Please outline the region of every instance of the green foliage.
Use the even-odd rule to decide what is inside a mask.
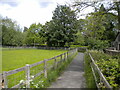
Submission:
[[[101,70],[104,75],[105,76],[107,80],[113,88],[118,88],[119,87],[120,88],[119,84],[120,86],[120,81],[119,83],[120,79],[119,76],[120,78],[120,74],[119,71],[120,73],[119,64],[119,60],[120,60],[118,56],[115,56],[119,59],[117,59],[113,56],[108,55],[103,53],[104,52],[92,51],[91,52],[91,53],[96,63]]]
[[[21,30],[17,24],[15,24],[17,23],[8,18],[4,18],[4,20],[2,17],[2,22],[0,23],[2,31],[2,45],[7,45],[12,46],[10,45],[14,46],[18,46],[22,45],[23,36],[21,31],[19,30]]]
[[[85,30],[87,36],[90,37],[91,37],[102,40],[111,40],[111,41],[115,39],[115,31],[113,31],[114,26],[113,22],[115,22],[115,20],[114,16],[113,16],[109,14],[103,14],[106,12],[94,12],[96,13],[92,13],[91,15],[87,17],[87,21],[86,26],[85,26],[87,30]],[[109,18],[110,17],[112,18]]]
[[[93,13],[91,16],[87,17],[87,22],[86,26],[85,26],[87,30],[85,30],[86,33],[88,37],[93,37],[94,38],[101,39],[102,38],[104,34],[105,28],[103,25],[103,22],[106,22],[104,20],[106,19],[102,18],[102,14],[101,16],[99,12],[95,12],[97,13]]]
[[[24,45],[29,46],[34,46],[42,44],[46,44],[49,46],[62,47],[66,45],[68,47],[73,44],[74,45],[88,45],[91,47],[89,48],[98,49],[103,49],[105,45],[106,47],[110,46],[106,43],[112,44],[110,43],[115,40],[115,38],[116,30],[119,29],[120,19],[119,4],[120,2],[115,2],[111,4],[113,5],[112,7],[108,6],[108,8],[106,8],[103,6],[105,5],[100,2],[98,3],[101,3],[99,8],[95,8],[95,12],[88,14],[88,16],[84,19],[79,19],[78,21],[76,16],[77,16],[76,12],[72,10],[69,6],[65,5],[58,5],[56,9],[54,10],[52,20],[44,25],[39,24],[35,24],[35,23],[30,25],[30,28],[24,27],[24,29],[22,33],[20,27],[15,23],[17,22],[10,20],[12,19],[4,18],[0,18],[2,22],[1,21],[0,25],[2,29],[2,36],[0,31],[0,33],[2,40],[2,45],[4,45],[11,46],[9,45],[16,46],[20,46]],[[107,12],[110,11],[106,9],[114,10],[117,11],[118,15],[114,15],[116,14],[112,12]],[[82,5],[81,3],[78,5]],[[93,4],[94,5],[96,6],[97,5]],[[75,2],[78,3],[80,2]],[[86,1],[87,4],[89,5]]]
[[[88,45],[90,49],[97,49],[98,50],[102,49],[110,47],[109,46],[109,45],[108,41],[104,40],[97,40],[94,38],[86,38],[85,41],[86,41],[86,45]]]
[[[74,41],[74,44],[79,45],[85,45],[85,41],[83,40],[85,40],[83,35],[78,29],[77,35],[76,33],[76,37]]]
[[[50,46],[58,46],[62,47],[66,44],[64,43],[68,43],[68,44],[74,40],[75,36],[74,34],[76,33],[76,23],[77,21],[75,12],[70,9],[71,8],[65,5],[58,5],[54,12],[53,11],[53,16],[51,21],[47,23],[46,23],[45,27],[46,33],[46,37],[47,45]]]
[[[87,88],[97,88],[95,82],[94,77],[92,73],[92,70],[90,65],[91,61],[90,63],[90,58],[87,52],[85,54],[84,61],[85,59],[84,64],[85,68],[84,66],[85,74],[84,75],[86,79]]]
[[[25,30],[24,34],[25,36],[24,41],[23,41],[25,45],[30,46],[34,46],[32,45],[36,46],[35,45],[43,44],[45,40],[44,38],[44,34],[43,27],[41,24],[32,24],[28,30]]]
[[[97,12],[94,12],[88,15],[84,21],[85,23],[83,27],[84,27],[83,30],[83,34],[85,39],[84,42],[85,40],[85,45],[89,45],[91,47],[89,48],[96,49],[102,49],[108,47],[111,42],[115,40],[115,36],[116,30],[115,32],[116,24],[116,17],[108,12],[106,10],[104,6],[105,5],[101,5],[101,6]]]

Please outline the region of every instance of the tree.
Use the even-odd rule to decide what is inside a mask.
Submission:
[[[25,27],[24,28],[23,32],[25,32],[29,29],[26,27]]]
[[[1,26],[2,20],[2,16],[0,14],[0,45],[2,45],[2,24]]]
[[[22,45],[22,38],[23,40],[21,30],[17,24],[15,23],[17,22],[10,20],[12,19],[6,18],[2,18],[2,22],[0,24],[2,28],[2,45],[11,45],[9,46],[13,45],[11,46],[17,46]]]
[[[79,29],[76,35],[76,37],[74,41],[74,44],[79,45],[84,45],[85,44],[85,40],[83,35],[82,32],[81,33]]]
[[[33,45],[31,46],[33,46],[41,44],[44,42],[44,38],[43,34],[44,32],[42,28],[42,26],[39,22],[39,24],[34,24],[36,23],[32,24],[31,24],[29,29],[26,31],[25,29],[24,36],[25,36],[24,43],[25,44],[29,46]]]
[[[116,1],[112,0],[114,1],[109,4],[109,8],[107,10],[108,12],[112,11],[116,11],[117,13],[112,12],[110,13],[117,17],[117,21],[118,21],[117,25],[119,32],[120,30],[120,1],[114,2]]]
[[[118,21],[117,25],[117,29],[120,30],[120,0],[117,1],[113,0],[110,2],[106,0],[97,1],[89,2],[81,2],[81,0],[75,0],[72,6],[77,8],[77,11],[81,12],[83,10],[88,7],[93,7],[95,12],[99,11],[99,7],[102,5],[106,5],[107,2],[107,8],[105,13],[102,14],[109,14],[114,15],[117,19],[117,23]]]
[[[102,14],[101,16],[99,12],[95,12],[97,13],[92,13],[92,15],[87,17],[87,22],[85,28],[86,26],[86,30],[85,31],[88,36],[91,37],[98,39],[102,39],[103,35],[104,35],[105,27],[103,25],[105,22],[105,17],[102,16]],[[106,23],[107,23],[107,22],[106,21]]]
[[[58,5],[54,12],[53,11],[53,16],[51,21],[47,23],[46,24],[46,31],[47,29],[46,33],[46,37],[48,38],[46,38],[48,46],[59,46],[63,47],[66,43],[70,44],[70,42],[73,42],[75,37],[75,33],[77,32],[76,27],[77,29],[76,21],[77,23],[76,15],[74,11],[70,9],[71,8],[66,5]]]
[[[103,49],[103,45],[105,47],[103,44],[107,45],[106,47],[108,47],[112,40],[113,41],[115,38],[115,31],[116,19],[115,15],[114,15],[107,11],[107,10],[102,3],[99,9],[98,7],[95,11],[96,12],[93,12],[89,14],[88,15],[86,18],[85,25],[83,27],[85,28],[83,29],[84,31],[86,45],[89,45],[91,48],[100,49],[100,48]],[[85,4],[88,5],[89,7],[90,3],[89,5],[87,4]],[[109,44],[108,42],[109,40]]]
[[[86,23],[86,27],[87,31],[84,32],[86,32],[88,36],[100,39],[107,40],[107,39],[111,41],[113,41],[115,36],[115,30],[114,32],[116,25],[116,19],[115,15],[111,14],[111,12],[108,12],[108,7],[107,10],[104,6],[103,2],[99,1],[101,2],[81,2],[78,0],[77,1],[79,2],[75,2],[74,6],[77,6],[77,9],[83,10],[84,9],[87,7],[93,7],[95,8],[95,12],[88,14],[87,19],[86,17],[87,22]],[[97,7],[98,6],[100,7]]]

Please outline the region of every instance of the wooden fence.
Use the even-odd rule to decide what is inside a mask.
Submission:
[[[9,71],[5,71],[1,74],[0,75],[0,82],[1,80],[0,85],[0,89],[3,88],[19,88],[23,85],[27,86],[26,87],[26,88],[30,88],[30,80],[32,80],[37,77],[41,75],[42,74],[44,74],[44,77],[48,78],[47,77],[47,71],[52,68],[56,69],[57,67],[61,65],[61,63],[65,62],[66,60],[77,52],[77,49],[74,49],[59,55],[49,59],[46,59],[42,61],[29,65],[30,64],[26,64],[26,66],[13,70]],[[15,76],[14,78],[13,76],[14,80],[8,80],[8,77],[11,75],[16,74],[20,72],[23,71],[26,73],[24,74],[23,75],[16,85],[14,85],[10,87],[8,85],[9,81],[11,83],[12,81],[13,83],[15,79]],[[37,66],[42,66],[43,64],[43,69],[42,69],[39,67],[37,67],[37,69],[34,68]],[[37,70],[36,71],[38,72],[36,73],[30,73],[33,71]],[[19,81],[22,79],[23,79],[24,76],[24,81],[22,82]],[[34,69],[31,69],[32,68]]]
[[[106,79],[101,71],[97,65],[96,63],[95,65],[95,62],[91,54],[89,52],[89,55],[91,59],[91,65],[90,63],[91,67],[95,81],[96,85],[98,89],[103,88],[100,86],[105,86],[105,88],[107,88],[111,90],[112,90],[112,87],[111,86]]]
[[[16,49],[20,49],[24,48],[22,49],[27,48],[35,48],[39,49],[52,50],[60,50],[58,49],[67,50],[72,50],[74,48],[64,47],[41,47],[37,46],[39,47],[31,46],[23,46],[19,47],[11,46],[3,46],[3,48]]]
[[[111,55],[120,55],[120,50],[118,51],[119,50],[115,50],[105,49],[104,52]]]

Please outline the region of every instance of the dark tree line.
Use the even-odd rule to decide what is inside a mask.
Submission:
[[[110,2],[105,0],[100,1],[86,2],[82,2],[79,0],[74,0],[76,1],[72,4],[73,8],[74,6],[78,12],[81,13],[85,8],[92,7],[94,8],[94,12],[88,14],[84,20],[85,20],[85,23],[83,31],[85,40],[85,45],[88,45],[90,48],[97,49],[105,48],[111,46],[112,42],[115,40],[116,34],[120,29],[120,1],[115,2],[114,0]]]
[[[23,32],[21,32],[21,30],[17,24],[15,22],[8,18],[1,18],[2,22],[3,23],[0,23],[2,27],[2,45],[9,46],[9,45],[16,46],[36,46],[43,45],[43,44],[51,47],[61,47],[73,45],[85,45],[95,49],[102,49],[107,47],[110,46],[111,42],[114,41],[117,30],[119,30],[119,9],[119,2],[113,2],[111,8],[111,4],[107,9],[104,4],[105,3],[99,2],[86,2],[82,3],[77,0],[77,2],[72,3],[74,4],[73,6],[78,8],[76,10],[72,10],[70,6],[64,5],[58,5],[56,9],[54,10],[52,20],[48,22],[45,23],[45,25],[39,24],[41,23],[36,24],[36,23],[31,24],[29,28],[25,27],[24,28]],[[75,11],[79,11],[89,6],[91,6],[95,8],[94,12],[88,14],[85,19],[78,19],[77,17],[77,13],[79,13]],[[113,12],[108,12],[111,10],[116,10],[117,12],[117,14]],[[98,5],[97,3],[99,3],[99,7]]]
[[[45,25],[39,24],[41,23],[37,24],[35,23],[31,25],[30,26],[29,28],[25,27],[24,28],[23,32],[21,32],[20,28],[17,26],[15,22],[8,18],[2,18],[2,24],[1,22],[2,28],[2,45],[13,46],[19,46],[23,45],[28,46],[33,46],[47,43],[47,46],[51,46],[64,47],[66,43],[67,44],[69,45],[69,43],[74,41],[75,37],[75,33],[77,32],[77,20],[75,11],[71,10],[71,8],[66,5],[58,5],[54,12],[53,11],[53,16],[51,21],[46,23]]]

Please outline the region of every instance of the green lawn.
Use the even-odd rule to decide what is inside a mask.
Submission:
[[[52,57],[56,56],[65,52],[67,51],[63,50],[47,50],[33,49],[2,49],[2,71],[7,71],[22,67],[26,65],[27,64],[32,64],[38,62],[42,60],[51,58]]]

